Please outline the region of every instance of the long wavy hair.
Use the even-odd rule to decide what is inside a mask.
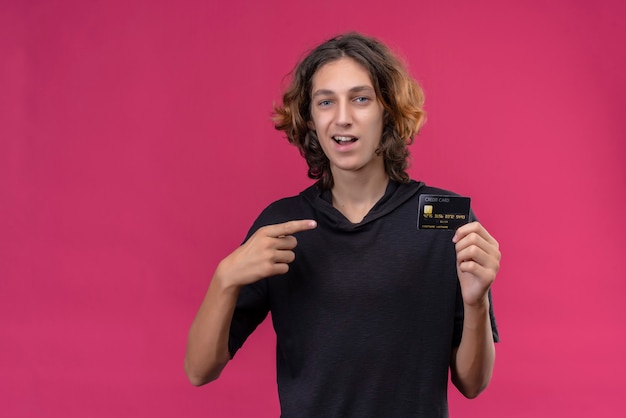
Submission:
[[[408,73],[403,64],[385,45],[375,39],[352,32],[337,36],[321,44],[306,56],[294,69],[292,80],[283,95],[282,105],[275,105],[273,119],[277,130],[284,131],[289,142],[297,147],[308,164],[308,177],[318,180],[317,185],[323,190],[331,189],[334,184],[329,162],[320,145],[315,131],[309,128],[308,123],[311,119],[311,107],[312,79],[317,70],[327,63],[346,57],[353,59],[368,71],[378,99],[384,107],[384,126],[380,145],[376,151],[377,155],[382,155],[386,172],[391,179],[403,183],[410,181],[407,172],[409,153],[408,147],[413,141],[425,121],[426,117],[423,107],[424,95],[420,86]]]

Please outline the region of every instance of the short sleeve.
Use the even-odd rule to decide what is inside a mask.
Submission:
[[[229,338],[229,351],[232,358],[241,347],[250,335],[266,317],[269,311],[269,304],[267,292],[267,278],[260,281],[243,287],[240,292],[231,323]]]
[[[240,291],[233,315],[230,327],[228,347],[232,358],[245,342],[252,333],[267,316],[269,312],[269,301],[267,285],[267,279],[263,279],[257,282],[244,286]],[[262,219],[263,213],[254,223],[250,229],[244,241],[245,242],[253,235],[255,231],[265,224]]]

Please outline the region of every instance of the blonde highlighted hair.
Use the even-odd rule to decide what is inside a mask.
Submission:
[[[289,142],[297,147],[308,164],[308,177],[318,180],[318,185],[323,191],[333,187],[333,180],[328,159],[321,148],[315,131],[309,128],[308,123],[311,119],[311,107],[312,79],[317,70],[327,63],[346,57],[351,58],[368,71],[378,99],[384,107],[384,127],[380,145],[376,152],[383,157],[386,171],[390,178],[401,183],[409,182],[409,177],[407,173],[409,153],[408,147],[413,141],[425,121],[424,102],[424,94],[417,82],[409,75],[401,61],[381,42],[361,34],[352,32],[335,37],[321,44],[305,57],[296,67],[290,84],[284,93],[281,105],[275,106],[273,119],[277,130],[284,131]]]

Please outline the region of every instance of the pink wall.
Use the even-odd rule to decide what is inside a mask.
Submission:
[[[451,390],[451,412],[454,417],[616,417],[623,408],[625,332],[624,215],[626,208],[626,131],[623,113],[626,108],[625,5],[620,1],[330,1],[134,1],[2,1],[0,15],[0,415],[12,417],[251,417],[277,417],[272,328],[263,325],[216,383],[197,389],[187,383],[182,367],[187,331],[218,261],[239,243],[254,218],[271,200],[298,192],[310,183],[298,153],[274,131],[268,117],[285,75],[305,50],[336,33],[354,28],[380,38],[400,51],[426,90],[429,120],[414,148],[413,177],[469,195],[484,224],[500,240],[505,259],[493,293],[502,336],[493,384],[479,399],[468,402]]]

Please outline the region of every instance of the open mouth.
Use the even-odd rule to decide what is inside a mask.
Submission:
[[[358,138],[350,136],[334,136],[332,137],[335,142],[339,144],[346,144],[350,143],[355,142],[359,139]]]

